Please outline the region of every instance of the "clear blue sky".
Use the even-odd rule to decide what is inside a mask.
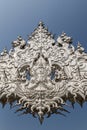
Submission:
[[[39,21],[44,21],[45,24],[53,34],[60,35],[62,31],[65,31],[68,35],[73,37],[73,43],[76,47],[77,42],[80,41],[87,52],[87,0],[0,0],[0,52],[2,51],[5,46],[9,50],[11,47],[11,42],[17,38],[17,35],[21,35],[23,38],[27,40],[27,35],[31,33],[37,25]],[[40,124],[38,120],[39,119],[35,119],[30,115],[29,115],[18,117],[17,114],[14,114],[14,109],[10,110],[8,105],[3,109],[2,109],[0,104],[0,130],[87,130],[87,103],[85,103],[82,109],[78,104],[75,105],[75,109],[74,110],[69,108],[68,109],[71,113],[66,115],[68,116],[67,117],[63,117],[59,115],[53,115],[49,118],[44,120],[44,122],[41,126]]]

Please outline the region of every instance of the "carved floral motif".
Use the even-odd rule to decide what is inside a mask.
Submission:
[[[67,105],[66,102],[68,99],[72,104],[72,105],[76,102],[78,102],[82,106],[83,102],[87,100],[87,53],[84,52],[84,48],[82,47],[80,43],[78,43],[77,48],[76,50],[72,44],[72,38],[66,35],[66,33],[62,33],[58,38],[56,42],[52,34],[48,32],[47,28],[45,28],[43,23],[41,21],[38,26],[34,31],[27,42],[23,40],[21,36],[18,37],[17,40],[12,42],[13,49],[12,49],[8,52],[5,48],[4,50],[1,54],[0,59],[0,100],[3,105],[3,106],[7,103],[11,103],[11,106],[14,101],[17,101],[16,105],[22,106],[16,111],[22,111],[22,114],[26,114],[30,113],[34,116],[38,116],[41,123],[42,123],[45,115],[49,116],[54,113],[65,115],[61,112],[67,112],[69,111],[65,110],[64,105]]]

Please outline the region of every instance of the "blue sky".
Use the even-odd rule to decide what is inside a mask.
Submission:
[[[35,27],[37,27],[39,21],[43,21],[45,24],[53,34],[56,34],[56,37],[61,34],[62,31],[65,31],[68,35],[73,37],[73,43],[76,47],[77,42],[80,41],[82,45],[85,49],[86,52],[87,50],[87,0],[13,0],[15,1],[9,0],[0,0],[0,52],[2,51],[5,46],[8,50],[11,48],[11,42],[16,39],[18,35],[20,35],[25,39],[27,40],[27,35],[29,34],[30,35],[33,31]],[[30,115],[29,115],[18,117],[17,114],[14,114],[14,109],[10,110],[8,104],[3,110],[0,105],[0,130],[51,130],[76,130],[87,130],[87,103],[85,103],[82,109],[78,104],[75,105],[75,109],[69,108],[68,109],[71,113],[66,115],[68,116],[67,117],[63,117],[59,115],[53,115],[49,118],[44,120],[44,122],[41,126],[40,124],[38,120],[39,119],[35,119]]]

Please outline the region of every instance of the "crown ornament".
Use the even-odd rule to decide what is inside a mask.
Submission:
[[[82,107],[82,105],[87,99],[87,53],[84,52],[84,48],[82,47],[80,43],[79,42],[76,49],[72,44],[72,38],[68,36],[63,32],[55,41],[54,37],[48,30],[44,25],[43,22],[40,22],[37,27],[32,34],[28,37],[28,41],[27,42],[20,36],[18,36],[16,40],[12,42],[12,49],[8,52],[5,48],[3,51],[0,56],[0,102],[1,102],[3,106],[8,103],[12,106],[18,106],[18,108],[16,112],[21,112],[21,116],[23,114],[31,114],[35,117],[39,118],[41,125],[45,116],[50,117],[52,113],[53,114],[59,114],[64,115],[65,112],[69,112],[63,107],[67,104],[67,100],[71,102],[72,106],[73,106],[75,102],[79,103]],[[14,104],[15,102],[16,100],[16,104]]]

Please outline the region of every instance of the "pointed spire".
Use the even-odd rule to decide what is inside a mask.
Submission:
[[[28,36],[28,42],[27,43],[28,43],[28,45],[30,45],[32,47],[33,46],[33,49],[35,46],[39,46],[40,47],[40,46],[46,46],[46,42],[47,42],[47,44],[49,44],[49,47],[50,45],[54,45],[55,44],[54,36],[52,35],[52,33],[48,31],[48,28],[44,26],[44,23],[41,21],[39,22],[38,27],[34,29],[34,31],[32,32],[31,36]],[[36,45],[34,46],[34,45]]]

